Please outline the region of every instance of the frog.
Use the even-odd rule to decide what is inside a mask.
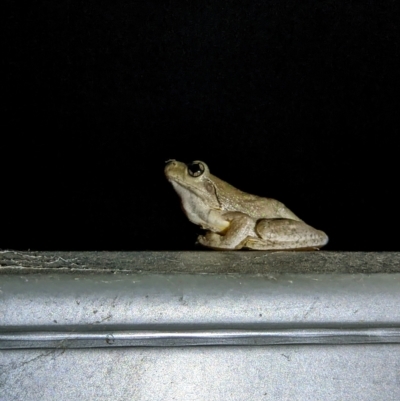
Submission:
[[[205,231],[204,235],[198,235],[197,242],[203,246],[216,250],[238,250],[242,249],[274,251],[281,250],[318,250],[327,244],[329,239],[325,232],[316,229],[307,224],[279,201],[272,199],[246,193],[210,173],[209,168],[205,162],[197,160],[187,164],[170,158],[166,163],[164,170],[165,175],[180,198],[183,211],[191,222],[199,226]]]

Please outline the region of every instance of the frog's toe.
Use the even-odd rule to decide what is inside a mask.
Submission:
[[[204,245],[205,240],[206,241],[204,236],[201,235],[197,237],[197,239],[196,243],[198,243],[202,245]]]
[[[197,237],[197,239],[196,243],[200,244],[204,246],[208,247],[210,246],[209,241],[206,237],[205,235],[201,235]]]
[[[221,240],[221,236],[216,233],[209,231],[203,236],[201,235],[197,238],[197,242],[204,246],[209,247],[216,248],[220,247]]]

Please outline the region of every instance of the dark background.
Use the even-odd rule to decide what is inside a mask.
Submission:
[[[6,44],[3,60],[5,84],[3,112],[1,200],[3,204],[0,235],[0,248],[43,250],[135,250],[198,249],[194,244],[200,229],[188,221],[180,209],[178,197],[163,175],[164,162],[171,158],[187,162],[197,159],[207,162],[211,172],[242,190],[282,201],[308,223],[326,232],[331,238],[326,250],[400,250],[398,178],[399,86],[399,17],[396,1],[201,1],[144,1],[86,1],[79,5],[68,0],[33,1],[25,5],[7,0],[6,22],[3,27]]]

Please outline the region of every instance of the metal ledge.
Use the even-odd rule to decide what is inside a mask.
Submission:
[[[124,253],[120,268],[117,262],[119,254],[106,253],[72,254],[17,254],[18,263],[26,265],[15,269],[11,274],[0,274],[0,316],[1,320],[0,348],[62,347],[143,346],[304,344],[395,343],[399,341],[398,330],[400,323],[400,273],[385,274],[306,273],[318,266],[330,271],[336,255],[320,252],[282,253],[250,252],[148,253],[148,260],[163,260],[157,265],[164,273],[143,270],[146,253]],[[398,254],[371,254],[354,263],[357,254],[344,254],[336,257],[339,272],[350,265],[361,271],[376,271],[379,264],[383,270],[397,271]],[[240,263],[244,271],[263,269],[264,274],[232,273],[228,274],[204,273],[206,262],[212,261],[211,266],[226,269],[237,266],[226,263],[228,259]],[[53,259],[65,263],[85,261],[79,270],[69,265],[67,275],[61,266],[53,266],[51,272],[42,272],[41,262],[46,270]],[[186,257],[185,266],[190,273],[166,273],[174,266],[179,266]],[[12,259],[9,253],[3,253],[10,264]],[[21,270],[29,270],[30,274],[15,274]],[[312,261],[314,268],[307,267]],[[110,274],[111,264],[114,274]],[[97,273],[92,271],[96,265]]]
[[[400,400],[400,253],[280,252],[150,252],[116,253],[102,252],[74,253],[1,251],[0,256],[0,395],[1,400],[133,400],[145,401],[166,400],[308,400]]]
[[[176,274],[180,273],[211,274],[257,274],[266,275],[270,274],[293,273],[307,274],[338,273],[349,274],[400,273],[400,252],[331,252],[327,251],[301,252],[293,252],[281,251],[277,252],[257,251],[226,251],[222,252],[212,251],[183,252],[179,251],[170,252],[28,252],[8,250],[0,251],[0,272],[11,274],[50,273],[129,273]]]

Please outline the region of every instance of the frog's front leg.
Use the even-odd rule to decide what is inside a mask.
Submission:
[[[198,242],[204,246],[216,249],[223,249],[227,250],[232,249],[241,249],[244,241],[250,236],[257,236],[254,230],[256,221],[244,213],[236,212],[226,212],[223,216],[229,223],[228,228],[222,233],[218,233],[209,231],[203,236],[198,236]]]
[[[251,249],[266,250],[273,250],[286,249],[290,250],[299,249],[318,249],[328,243],[328,237],[324,232],[317,230],[303,222],[289,219],[261,219],[256,223],[255,230],[259,237],[253,237],[246,239],[243,246]]]

